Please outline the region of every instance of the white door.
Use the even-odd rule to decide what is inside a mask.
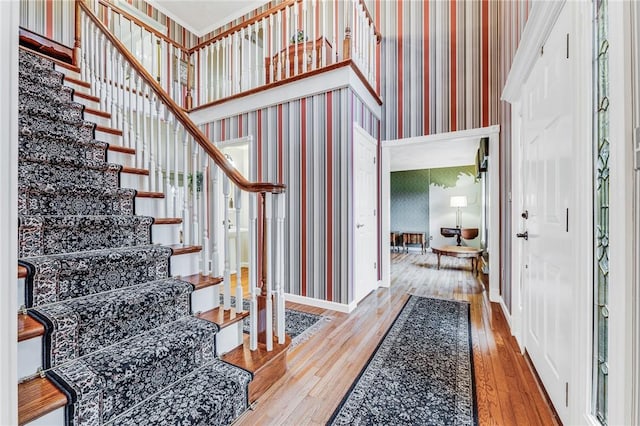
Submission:
[[[523,166],[522,170],[523,200],[522,212],[528,211],[528,219],[522,219],[520,229],[528,233],[528,240],[522,242],[522,287],[525,297],[524,345],[562,422],[568,421],[568,393],[570,389],[571,363],[572,291],[575,285],[572,246],[571,212],[574,205],[574,163],[572,159],[574,98],[572,76],[572,59],[567,57],[571,53],[568,49],[571,38],[571,26],[568,7],[565,7],[544,46],[543,53],[537,61],[523,90]]]
[[[376,140],[358,126],[354,124],[354,233],[353,257],[354,261],[354,299],[356,303],[377,288],[377,232],[376,210],[377,206],[376,151]]]

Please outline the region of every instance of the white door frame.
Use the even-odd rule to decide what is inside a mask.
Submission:
[[[18,47],[19,3],[15,1],[3,2],[0,7],[0,26],[2,33],[0,40],[0,51],[5,59],[0,71],[0,92],[6,97],[6,101],[0,104],[0,131],[4,141],[0,158],[0,179],[3,183],[3,189],[0,193],[0,200],[2,207],[0,211],[0,271],[4,285],[0,287],[0,365],[0,424],[17,424],[17,379],[17,313],[17,288],[17,204],[18,134]]]
[[[377,150],[377,140],[356,122],[353,122],[353,132],[354,136],[353,145],[353,159],[354,163],[352,167],[355,169],[356,156],[355,151],[355,135],[357,134],[361,136],[366,142],[372,146],[375,153]],[[351,258],[353,259],[352,265],[353,271],[351,275],[352,285],[349,287],[353,289],[353,294],[349,296],[350,304],[357,303],[367,295],[362,296],[360,299],[356,299],[356,287],[357,283],[355,273],[356,273],[355,260],[356,256],[354,252],[355,242],[355,238],[352,238],[351,250],[352,254]],[[357,220],[356,216],[355,205],[357,201],[355,198],[358,195],[354,194],[354,202],[350,210],[350,216],[352,217],[350,234],[355,237],[356,232],[355,228]],[[375,247],[379,247],[380,237],[376,229],[373,233],[375,241]],[[380,285],[380,281],[376,280],[376,284],[372,291],[375,291]],[[378,206],[378,199],[375,197],[373,205]],[[355,189],[355,173],[353,176],[353,186]],[[376,261],[377,263],[378,251],[376,248]],[[377,171],[373,173],[376,178],[377,176]],[[377,279],[377,272],[373,277]],[[377,219],[375,224],[377,229]]]
[[[500,242],[499,231],[500,227],[499,168],[499,132],[501,128],[497,125],[487,127],[395,140],[388,140],[381,143],[381,238],[380,242],[382,246],[384,241],[388,241],[388,236],[390,232],[390,185],[391,159],[394,154],[394,149],[409,146],[428,146],[431,142],[444,141],[451,141],[451,144],[464,139],[489,137],[489,164],[487,174],[489,182],[489,189],[486,200],[489,208],[488,227],[489,231],[494,233],[487,248],[490,254],[489,259],[489,299],[494,302],[500,302]],[[391,260],[390,251],[385,244],[382,248],[382,259],[381,263],[382,277],[381,286],[389,287],[391,279],[390,268]]]

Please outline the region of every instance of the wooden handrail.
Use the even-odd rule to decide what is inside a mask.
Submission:
[[[83,0],[76,0],[76,2],[85,13],[126,60],[130,65],[171,112],[184,128],[223,171],[239,188],[245,191],[259,193],[283,193],[287,186],[283,184],[260,182],[252,182],[246,179],[227,159],[224,155],[201,131],[182,108],[178,106],[170,96],[128,50],[93,13]]]
[[[234,26],[218,35],[201,43],[200,43],[188,50],[188,54],[190,55],[194,52],[204,47],[214,43],[238,31],[243,28],[248,27],[264,18],[274,14],[296,3],[303,1],[304,0],[287,0],[262,13],[239,24]]]
[[[144,28],[148,31],[154,34],[158,37],[171,44],[175,47],[181,50],[185,53],[189,53],[189,49],[162,33],[157,30],[138,18],[132,15],[123,9],[110,2],[105,0],[99,0],[99,4],[100,4],[106,8],[110,8],[115,12],[125,17],[133,22],[137,25]]]

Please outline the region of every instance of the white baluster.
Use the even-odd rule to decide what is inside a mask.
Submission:
[[[316,18],[316,0],[311,0],[311,24],[312,42],[311,65],[311,70],[316,69],[317,65],[317,50],[316,41],[317,37]]]
[[[114,58],[114,52],[115,48],[109,43],[108,50],[108,55],[105,59],[107,62],[107,74],[105,79],[107,84],[108,102],[106,112],[111,113],[110,121],[110,125],[113,129],[115,126],[115,104],[114,99],[115,85]]]
[[[276,206],[276,218],[275,241],[275,257],[274,261],[275,267],[276,310],[276,329],[279,344],[285,344],[285,306],[284,289],[283,285],[284,281],[284,230],[285,208],[285,193],[274,195]]]
[[[191,223],[190,240],[192,244],[198,244],[200,236],[198,211],[199,209],[198,176],[199,172],[198,167],[198,146],[194,139],[192,139],[191,148],[192,160],[191,171],[192,181]]]
[[[209,158],[206,153],[202,153],[201,157],[203,180],[202,178],[203,185],[201,195],[202,193],[202,222],[203,226],[202,243],[203,248],[202,253],[202,266],[201,270],[203,275],[209,275],[211,272],[210,249],[209,222],[209,204],[211,199],[210,195],[209,174],[210,173],[209,166]]]
[[[212,230],[213,238],[211,238],[212,242],[212,274],[217,277],[220,276],[220,270],[219,266],[220,258],[218,243],[218,230],[220,229],[219,212],[220,207],[219,202],[220,197],[219,176],[219,167],[213,162],[210,169],[211,173],[212,188],[211,193],[212,194],[211,201],[211,222],[213,225]]]
[[[183,148],[182,152],[183,164],[182,172],[183,180],[182,195],[183,193],[182,206],[182,211],[181,215],[182,221],[181,225],[183,237],[185,244],[192,244],[190,233],[190,228],[188,223],[190,219],[188,212],[188,199],[189,195],[188,186],[188,171],[189,167],[188,154],[188,145],[189,135],[185,128],[183,136]]]
[[[308,57],[307,46],[306,39],[303,43],[302,55],[303,55],[302,71],[303,73],[308,71],[307,59]],[[302,0],[303,18],[303,23],[302,27],[303,31],[307,28],[308,22],[307,16],[308,2],[307,0]]]
[[[282,22],[281,11],[278,11],[276,15],[276,25],[274,33],[276,50],[278,54],[277,71],[277,76],[278,80],[282,80],[286,74],[286,70],[282,68],[288,68],[288,52],[286,49],[283,53],[282,39]],[[285,57],[283,61],[282,56],[284,53]]]
[[[135,147],[137,155],[136,156],[136,167],[142,168],[145,163],[145,158],[146,154],[143,143],[142,139],[141,116],[141,105],[142,101],[141,90],[141,80],[140,76],[136,74],[135,94],[136,106],[136,110],[135,114],[136,118],[136,130]],[[133,87],[131,90],[134,91]]]
[[[174,161],[173,174],[173,216],[178,218],[179,214],[179,208],[182,206],[178,206],[178,189],[179,159],[178,152],[179,154],[179,134],[180,126],[174,118],[174,130],[173,157]],[[184,235],[181,235],[181,243],[184,243]]]
[[[257,264],[258,260],[257,255],[257,199],[260,195],[256,193],[250,193],[249,196],[249,251],[249,278],[250,300],[250,350],[254,351],[258,348],[257,339],[257,299],[259,288],[258,289]]]
[[[272,299],[273,295],[273,274],[272,261],[273,257],[272,242],[273,235],[272,212],[272,202],[273,194],[269,193],[264,193],[265,208],[264,212],[265,216],[265,221],[264,238],[266,242],[266,252],[262,255],[267,257],[266,286],[266,347],[267,351],[271,351],[273,348],[273,303]]]
[[[235,215],[236,237],[236,286],[235,293],[236,297],[235,299],[236,303],[235,306],[236,312],[243,312],[243,307],[242,302],[243,292],[241,278],[242,274],[241,269],[242,264],[241,259],[241,249],[242,245],[241,232],[241,210],[242,202],[241,204],[242,194],[241,189],[235,186]]]
[[[223,226],[224,232],[223,244],[224,266],[224,309],[229,310],[231,306],[230,301],[231,292],[230,271],[230,259],[229,236],[229,208],[230,182],[228,177],[225,173],[222,177],[223,185],[223,195],[224,203],[223,207],[224,217]]]
[[[254,72],[255,78],[253,81],[252,88],[258,87],[261,83],[261,79],[260,76],[265,74],[264,69],[264,60],[261,60],[259,56],[258,41],[258,21],[256,21],[253,26],[254,42],[253,41],[255,60],[254,58],[255,68]],[[265,53],[261,56],[266,56],[266,51],[262,53]]]
[[[158,135],[154,135],[155,126],[153,125],[154,121],[154,117],[153,114],[155,109],[153,105],[155,101],[150,87],[147,94],[148,100],[148,119],[144,121],[147,122],[149,129],[147,135],[149,151],[149,157],[148,168],[149,172],[148,183],[150,191],[155,192],[156,188],[155,181],[156,168],[157,148]]]
[[[322,6],[321,10],[322,16],[322,31],[323,43],[321,47],[322,51],[321,58],[321,62],[322,60],[321,66],[324,67],[327,65],[328,61],[325,50],[324,46],[324,42],[325,38],[328,38],[327,31],[327,12],[326,8],[327,2],[326,0],[322,0]]]
[[[165,199],[164,197],[165,213],[166,217],[172,216],[175,217],[172,213],[172,207],[171,203],[173,198],[170,182],[171,163],[170,160],[170,148],[172,147],[171,140],[172,140],[171,129],[169,118],[169,112],[167,108],[165,108],[164,123],[165,121],[165,145],[164,168],[164,185]]]
[[[269,67],[266,71],[265,75],[269,76],[267,79],[271,84],[274,80],[274,75],[273,71],[274,63],[272,56],[273,52],[269,51],[268,48],[267,40],[270,35],[270,30],[271,14],[268,18],[266,17],[263,18],[263,48],[264,56],[271,58],[269,62]]]
[[[162,130],[161,109],[162,105],[159,99],[157,97],[155,102],[156,110],[155,120],[156,128],[156,142],[157,146],[156,159],[156,174],[153,178],[155,181],[155,191],[162,192],[166,191],[163,187],[162,164]]]
[[[294,43],[297,43],[297,31],[301,29],[298,28],[299,14],[299,9],[297,3],[292,6],[294,13],[294,23],[295,21],[294,29],[295,27],[293,38],[294,36]],[[299,47],[295,46],[294,53],[294,75],[300,74],[301,70],[299,66],[300,60],[299,62],[298,48]]]
[[[233,51],[234,61],[233,60],[234,68],[234,74],[236,78],[234,85],[234,94],[241,93],[243,85],[242,84],[243,73],[244,71],[241,67],[241,44],[244,39],[241,35],[243,36],[244,32],[244,28],[239,32],[235,32],[233,36],[233,41],[234,47]]]

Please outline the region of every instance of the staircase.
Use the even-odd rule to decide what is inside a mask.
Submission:
[[[79,69],[21,50],[19,70],[19,296],[19,387],[19,423],[48,424],[230,424],[286,370],[286,352],[290,339],[267,352],[264,343],[251,352],[240,321],[250,314],[219,307],[217,288],[224,280],[200,273],[197,256],[202,247],[179,245],[181,218],[154,217],[165,194],[140,190],[149,171],[133,166],[134,149],[121,147],[122,130],[109,128],[110,115],[99,109],[99,99],[88,93],[89,84],[79,79]]]

